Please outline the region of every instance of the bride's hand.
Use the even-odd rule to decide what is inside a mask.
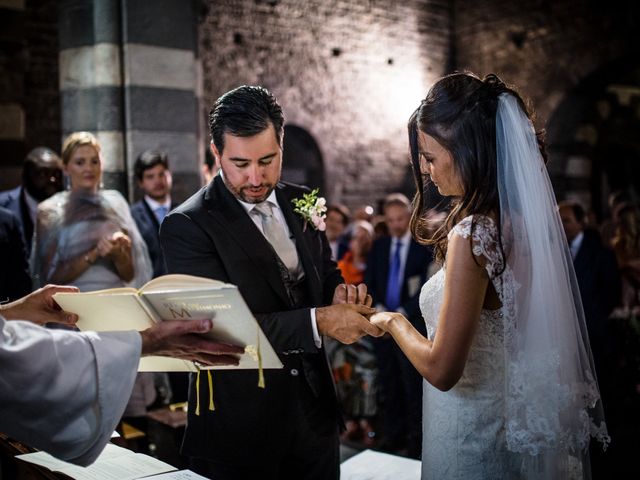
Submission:
[[[390,332],[393,323],[407,320],[402,314],[395,312],[379,312],[374,314],[369,317],[370,322],[381,330],[385,332]]]

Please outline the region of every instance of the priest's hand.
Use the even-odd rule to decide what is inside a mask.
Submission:
[[[334,292],[332,304],[357,304],[364,305],[368,307],[372,306],[372,297],[367,292],[367,288],[366,284],[362,283],[358,285],[348,284],[343,283],[337,286]]]
[[[200,335],[209,332],[212,327],[212,320],[206,319],[204,320],[168,320],[160,322],[152,327],[140,332],[142,339],[142,356],[165,356],[198,362],[209,366],[232,365],[239,365],[239,355],[245,352],[243,347],[217,342]]]
[[[0,314],[9,320],[26,320],[41,325],[48,323],[55,323],[74,326],[78,319],[76,314],[63,311],[55,302],[52,297],[55,294],[60,292],[71,293],[80,291],[77,287],[51,285],[47,285],[18,300],[4,305],[0,305]]]

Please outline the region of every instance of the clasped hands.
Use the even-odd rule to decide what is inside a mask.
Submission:
[[[316,308],[316,320],[319,333],[333,338],[345,344],[352,344],[365,335],[378,337],[385,333],[370,322],[367,317],[377,311],[371,307],[372,299],[368,292],[365,284],[354,285],[346,284],[341,284],[335,290],[331,306]]]
[[[115,231],[112,235],[101,238],[93,249],[87,253],[86,257],[90,263],[94,263],[99,257],[106,257],[114,259],[120,258],[124,256],[129,256],[131,249],[131,240],[123,231]]]

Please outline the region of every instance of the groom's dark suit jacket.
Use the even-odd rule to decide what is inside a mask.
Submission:
[[[183,444],[183,454],[215,461],[229,463],[268,461],[277,449],[285,448],[301,421],[294,413],[299,402],[306,403],[305,411],[313,412],[313,418],[318,420],[315,430],[321,435],[336,431],[340,419],[333,383],[324,350],[316,348],[313,338],[309,307],[330,305],[336,286],[343,281],[334,263],[325,235],[310,226],[304,227],[302,218],[293,211],[291,199],[300,197],[309,190],[281,182],[276,188],[277,199],[294,238],[305,273],[303,305],[293,305],[281,275],[274,251],[242,206],[229,191],[219,176],[168,215],[162,223],[160,236],[169,273],[182,273],[212,278],[237,285],[245,300],[285,366],[282,370],[265,370],[266,389],[257,388],[258,371],[213,371],[213,393],[215,411],[208,411],[208,390],[206,375],[201,375],[200,394],[200,416],[195,415],[195,374],[191,379],[188,423]],[[307,382],[309,389],[300,390],[301,381]]]

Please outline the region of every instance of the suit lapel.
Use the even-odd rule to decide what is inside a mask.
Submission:
[[[383,281],[385,296],[386,294],[389,274],[390,272],[390,266],[391,252],[390,252],[392,241],[392,237],[388,236],[383,238],[382,243],[382,255],[381,259],[382,265],[381,264],[383,275],[381,280]]]
[[[158,221],[156,216],[149,205],[144,198],[141,200],[146,212],[149,219],[156,231],[158,231],[160,227],[160,225]]]
[[[296,248],[301,262],[307,278],[309,290],[313,304],[317,305],[322,303],[322,298],[321,294],[322,288],[322,282],[309,246],[307,242],[313,240],[309,232],[303,232],[301,218],[293,210],[290,199],[284,193],[281,188],[276,188],[276,196],[280,207],[287,223],[295,239]],[[308,229],[314,227],[307,225]]]
[[[205,193],[204,205],[208,212],[216,221],[226,233],[233,237],[236,244],[250,259],[256,267],[255,271],[263,275],[275,292],[288,305],[290,300],[282,280],[275,254],[271,246],[258,229],[242,206],[226,187],[223,182],[221,177],[217,176],[207,189]]]

